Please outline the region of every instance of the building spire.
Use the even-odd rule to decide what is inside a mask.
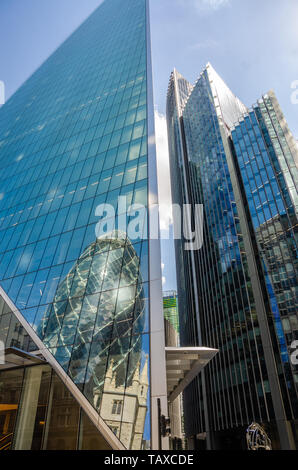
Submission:
[[[110,364],[106,374],[106,379],[109,378],[112,380],[113,376],[113,370],[114,360],[113,358],[110,362]]]
[[[150,356],[146,355],[146,359],[145,362],[141,375],[140,382],[144,385],[149,385],[148,378],[148,367],[149,357]]]
[[[140,359],[137,364],[135,372],[133,378],[133,383],[136,382],[140,383]]]

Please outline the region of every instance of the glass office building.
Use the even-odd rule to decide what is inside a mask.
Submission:
[[[4,342],[6,349],[15,348],[38,353],[37,357],[47,364],[32,365],[29,358],[30,371],[0,372],[0,383],[5,385],[7,374],[18,374],[18,379],[10,378],[17,391],[10,401],[1,388],[0,423],[0,443],[15,449],[40,448],[55,448],[55,443],[48,444],[53,424],[51,409],[55,404],[55,384],[70,395],[69,418],[57,417],[57,423],[72,422],[74,442],[66,446],[84,448],[82,419],[94,434],[92,448],[135,449],[156,448],[158,424],[156,420],[157,397],[161,399],[165,414],[166,400],[165,365],[162,359],[164,345],[159,240],[150,240],[147,215],[136,239],[132,239],[123,228],[123,219],[129,206],[139,203],[148,208],[157,203],[157,193],[148,0],[106,0],[57,50],[8,101],[0,111],[0,273],[1,298],[7,307],[0,318],[0,340]],[[30,399],[30,374],[37,377],[40,395],[32,409],[31,424],[24,435],[22,404]],[[110,204],[115,211],[116,219],[102,221],[97,208],[103,204]],[[11,342],[10,326],[16,322],[26,333],[26,347],[22,337]],[[154,370],[154,364],[158,364],[160,381],[150,378]],[[7,415],[12,405],[16,415],[9,426]],[[43,391],[51,381],[50,396]],[[43,405],[44,415],[40,416],[39,404]],[[131,213],[124,221],[134,220]]]
[[[179,346],[179,323],[178,304],[177,291],[165,291],[163,294],[163,308],[164,314],[165,336],[165,341],[166,347],[170,347],[175,348]],[[182,450],[184,445],[183,420],[183,404],[182,400],[183,396],[182,394],[169,404],[169,415],[171,428],[170,445],[170,450]]]
[[[167,322],[171,325],[175,332],[179,335],[179,322],[178,303],[177,292],[175,291],[167,291],[163,293],[163,305],[164,317]]]
[[[298,381],[298,368],[290,360],[292,343],[298,339],[298,322],[297,307],[298,281],[297,270],[298,186],[297,151],[296,144],[292,136],[273,92],[268,92],[241,120],[232,131],[232,136],[239,173],[241,174],[242,190],[259,266],[260,274],[270,315],[268,322],[272,332],[276,337],[275,350],[279,357],[278,370],[285,408],[289,420],[297,419],[298,411],[297,393]]]
[[[290,364],[290,344],[297,334],[297,307],[294,302],[297,297],[297,278],[295,274],[295,262],[297,255],[294,232],[297,226],[297,146],[290,133],[273,94],[266,96],[251,113],[230,90],[209,63],[193,87],[188,84],[189,94],[180,96],[183,77],[174,70],[170,80],[167,115],[169,136],[172,188],[177,191],[176,179],[180,179],[180,198],[186,203],[204,205],[204,241],[202,249],[181,256],[181,249],[176,245],[177,272],[178,284],[188,282],[187,303],[179,302],[181,337],[182,345],[202,344],[219,349],[219,353],[202,374],[184,393],[185,431],[191,446],[213,448],[245,448],[246,429],[253,421],[262,424],[270,436],[274,448],[293,449],[297,444],[297,377],[294,365]],[[269,193],[265,188],[275,185]]]
[[[192,89],[191,84],[175,69],[171,76],[168,90],[167,103],[167,115],[169,142],[172,198],[173,203],[182,207],[183,203],[189,203],[189,195],[187,190],[188,180],[187,166],[184,162],[183,135],[182,120],[182,112],[183,106]],[[179,302],[181,344],[196,344],[197,338],[197,328],[195,318],[195,301],[192,283],[191,258],[191,253],[184,251],[183,240],[175,238],[176,268],[179,281],[177,287]],[[190,308],[193,309],[191,313],[186,311]],[[182,212],[182,225],[184,222]]]

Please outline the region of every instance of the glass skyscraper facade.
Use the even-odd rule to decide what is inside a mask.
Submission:
[[[174,198],[178,188],[183,204],[204,204],[204,241],[202,249],[181,255],[182,242],[176,243],[177,276],[180,289],[187,279],[187,296],[180,304],[180,294],[178,286],[181,337],[182,345],[202,344],[219,349],[219,353],[202,374],[184,393],[185,432],[193,446],[213,448],[245,448],[246,429],[251,422],[259,422],[269,432],[274,448],[293,449],[297,443],[297,378],[295,384],[295,366],[290,363],[290,344],[297,334],[297,278],[294,273],[297,256],[294,233],[297,228],[297,159],[297,147],[273,95],[268,94],[251,113],[230,90],[209,63],[193,87],[189,84],[181,90],[181,85],[187,81],[175,70],[171,76],[169,89],[167,114],[171,167],[171,175]],[[184,92],[186,87],[189,91],[187,97]]]
[[[297,269],[298,185],[297,152],[296,145],[280,109],[274,93],[270,92],[259,101],[257,105],[245,115],[232,131],[232,137],[246,203],[247,216],[250,222],[260,267],[260,276],[266,288],[266,296],[271,310],[270,327],[277,338],[275,350],[280,356],[278,371],[285,406],[289,419],[297,418],[297,397],[298,369],[290,360],[292,343],[298,339],[298,321],[297,308],[298,282]]]
[[[157,202],[150,50],[148,0],[106,0],[57,50],[8,101],[0,112],[0,281],[2,295],[13,313],[4,313],[0,318],[1,339],[7,344],[7,315],[15,316],[43,353],[52,367],[60,376],[111,447],[141,449],[155,445],[152,436],[151,397],[165,395],[163,380],[156,388],[150,379],[152,337],[161,335],[158,321],[163,322],[160,269],[153,266],[160,266],[159,242],[150,240],[147,234],[148,221],[139,229],[139,238],[131,240],[117,221],[101,222],[96,209],[103,204],[111,204],[117,216],[123,216],[130,205],[141,204],[147,208]],[[126,206],[118,203],[118,196],[126,197]],[[151,299],[154,294],[154,327]]]
[[[182,207],[183,203],[189,203],[189,197],[187,189],[188,183],[187,165],[184,164],[184,159],[182,118],[182,109],[184,104],[192,89],[190,83],[175,69],[171,76],[168,92],[167,107],[167,114],[169,141],[172,197],[173,203]],[[191,253],[184,250],[183,241],[175,238],[176,265],[179,282],[177,287],[179,300],[180,324],[180,332],[182,344],[189,342],[196,345],[197,337],[197,330],[195,318],[195,310],[187,316],[186,309],[195,307],[195,302],[192,284],[191,257]],[[182,225],[184,222],[182,212]]]

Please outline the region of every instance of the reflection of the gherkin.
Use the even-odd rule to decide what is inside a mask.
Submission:
[[[104,385],[106,372],[112,360],[116,386],[130,384],[141,359],[141,338],[139,334],[143,332],[145,320],[145,295],[139,268],[140,260],[133,246],[124,232],[114,231],[107,236],[101,237],[88,246],[58,287],[53,303],[46,312],[38,332],[43,341],[73,380],[84,392],[92,404],[98,408],[100,403],[99,398]],[[94,404],[94,390],[96,390],[97,400]]]

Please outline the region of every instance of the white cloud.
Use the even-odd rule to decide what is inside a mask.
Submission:
[[[224,7],[230,6],[231,0],[179,0],[180,5],[183,6],[190,6],[194,7],[200,12],[216,11]]]
[[[162,285],[165,285],[167,281],[166,277],[163,275],[162,278]],[[163,263],[161,264],[162,270],[162,274],[164,274],[165,264]]]
[[[15,160],[17,162],[21,161],[24,157],[24,154],[23,153],[19,155]]]
[[[160,216],[160,226],[161,230],[167,230],[172,222],[172,214],[171,205],[172,203],[171,192],[169,158],[167,131],[166,116],[156,111],[155,112],[156,145],[157,153],[157,165],[158,181],[159,203],[162,208]]]
[[[206,7],[216,10],[220,8],[224,7],[230,4],[230,0],[196,0],[196,3],[201,4],[201,6],[206,8]]]
[[[220,44],[218,41],[211,39],[207,39],[189,46],[189,49],[192,50],[197,50],[213,48],[217,48],[221,45]]]

